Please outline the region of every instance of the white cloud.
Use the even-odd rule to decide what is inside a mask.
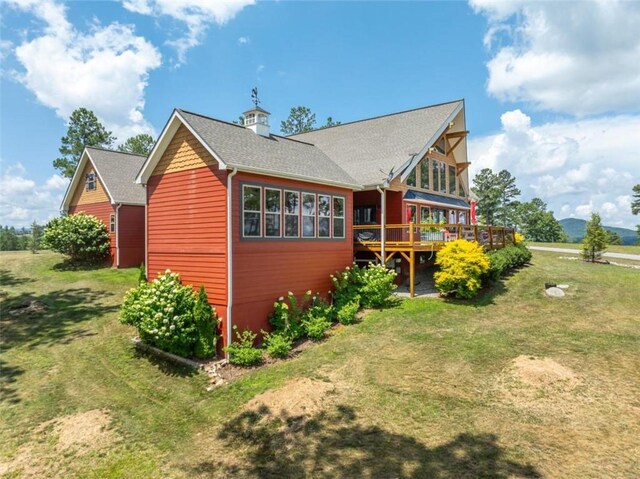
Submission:
[[[630,211],[630,195],[633,185],[640,183],[640,152],[637,147],[637,133],[640,129],[640,116],[623,115],[571,122],[567,121],[548,123],[536,126],[531,124],[530,118],[519,109],[502,114],[502,131],[497,134],[470,140],[469,144],[470,172],[471,179],[481,168],[492,168],[495,172],[505,168],[514,175],[525,201],[537,196],[544,200],[559,218],[573,216],[587,219],[592,211],[600,212],[609,224],[633,228],[637,221]]]
[[[20,227],[30,225],[33,219],[42,224],[59,215],[59,208],[68,184],[68,180],[54,174],[41,185],[29,178],[26,169],[18,163],[6,169],[0,178],[0,224]]]
[[[493,56],[487,65],[489,71],[488,92],[501,100],[530,102],[538,107],[580,116],[605,112],[638,111],[640,104],[640,2],[615,1],[557,2],[526,0],[469,0],[475,11],[487,16],[489,25],[484,44],[493,49]]]
[[[168,16],[185,24],[188,29],[184,37],[166,42],[177,50],[179,62],[184,64],[187,50],[201,43],[209,25],[213,23],[223,25],[236,16],[246,6],[254,4],[256,0],[123,0],[123,7],[130,11],[146,15],[161,16]]]
[[[15,50],[15,54],[24,69],[14,75],[24,86],[34,93],[42,104],[55,110],[61,118],[67,119],[74,109],[83,106],[93,110],[101,121],[123,141],[130,136],[141,133],[155,134],[153,128],[143,117],[144,93],[150,71],[160,66],[161,56],[157,49],[143,37],[136,36],[132,26],[115,23],[105,26],[94,24],[88,33],[79,32],[67,19],[64,6],[52,0],[31,0],[23,1],[11,0],[14,6],[31,13],[44,23],[42,35],[23,41]]]
[[[250,38],[245,36],[242,36],[238,38],[238,44],[242,45],[249,44],[250,42]]]

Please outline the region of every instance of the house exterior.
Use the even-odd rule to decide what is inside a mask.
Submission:
[[[135,181],[146,188],[146,260],[148,280],[167,269],[180,273],[184,283],[205,286],[209,299],[222,321],[224,345],[232,341],[232,326],[258,331],[269,328],[267,319],[275,300],[290,291],[299,296],[308,290],[325,294],[332,288],[329,275],[350,265],[355,259],[377,259],[409,277],[413,291],[414,269],[429,247],[432,255],[448,238],[470,232],[478,236],[477,227],[469,226],[468,179],[464,104],[461,100],[284,137],[270,133],[268,112],[257,106],[244,113],[245,125],[238,125],[178,109],[174,111]],[[445,223],[443,232],[427,233],[426,221]]]
[[[111,243],[109,261],[112,266],[122,268],[138,266],[144,261],[145,239],[145,189],[134,182],[136,175],[147,157],[132,154],[91,147],[86,147],[77,166],[73,177],[63,199],[61,209],[66,215],[82,212],[93,215],[102,221],[108,229]]]

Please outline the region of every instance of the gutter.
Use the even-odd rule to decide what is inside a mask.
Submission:
[[[232,179],[238,171],[237,167],[234,167],[232,171],[227,175],[227,312],[227,346],[232,343],[232,315],[233,293],[233,265],[232,248],[233,236],[232,213]],[[228,352],[224,355],[228,357]]]
[[[116,267],[119,268],[120,264],[120,249],[119,247],[120,239],[119,232],[120,234],[119,217],[119,210],[123,204],[119,203],[116,207],[115,223],[116,243]]]

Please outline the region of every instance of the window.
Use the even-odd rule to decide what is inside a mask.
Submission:
[[[344,216],[345,204],[345,199],[341,197],[337,197],[333,196],[333,234],[334,238],[345,238],[345,220]]]
[[[261,187],[248,186],[244,185],[243,188],[243,237],[261,237]]]
[[[318,237],[325,238],[329,238],[331,235],[330,225],[331,221],[331,196],[327,195],[318,195]]]
[[[86,175],[86,189],[87,191],[91,191],[96,189],[96,184],[95,173],[91,172]]]
[[[429,159],[425,158],[420,165],[420,188],[429,189],[430,184],[429,183]]]
[[[458,215],[458,222],[462,224],[466,224],[466,212],[462,211],[460,211]]]
[[[407,177],[406,180],[406,184],[409,186],[416,186],[416,169],[415,167]]]
[[[316,204],[315,205],[316,198],[316,194],[306,193],[302,193],[302,237],[315,237],[315,226]]]
[[[281,190],[277,189],[265,188],[265,237],[281,237]]]
[[[446,166],[442,161],[433,160],[433,190],[437,192],[446,193]]]
[[[114,233],[116,229],[115,216],[115,214],[111,214],[110,217],[110,222],[109,231],[112,233]]]
[[[429,207],[424,206],[420,206],[420,222],[423,223],[429,223],[430,221],[430,212]]]
[[[285,224],[285,237],[290,238],[298,238],[300,234],[299,230],[300,196],[300,192],[286,191],[285,192],[284,210]]]
[[[416,222],[417,210],[417,206],[415,205],[408,205],[407,208],[407,222],[410,223],[414,223]]]
[[[455,194],[456,192],[456,170],[455,166],[450,165],[448,166],[449,184],[449,193],[451,194]]]
[[[364,225],[376,223],[376,205],[369,205],[367,206],[359,206],[354,208],[354,224],[359,225]],[[334,214],[335,217],[335,211]]]
[[[440,223],[444,221],[446,221],[446,210],[437,208],[435,208],[431,211],[433,211],[433,216],[435,224],[436,223]]]
[[[245,125],[250,125],[255,123],[255,114],[251,113],[249,114],[247,114],[245,118]]]

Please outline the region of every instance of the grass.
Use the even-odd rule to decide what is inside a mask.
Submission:
[[[609,252],[617,253],[636,254],[640,255],[640,245],[609,245],[606,250]],[[529,242],[530,245],[547,247],[551,247],[581,250],[582,246],[580,243],[555,243],[533,242]]]
[[[361,323],[336,329],[330,339],[305,351],[296,359],[252,372],[208,393],[206,377],[136,353],[129,339],[135,332],[117,322],[117,309],[123,293],[136,282],[137,270],[64,271],[55,268],[62,258],[52,253],[1,255],[0,288],[9,293],[2,310],[2,395],[0,409],[0,469],[9,477],[235,477],[417,477],[455,478],[558,477],[566,478],[637,477],[639,465],[640,330],[637,311],[640,270],[562,260],[556,254],[534,251],[533,264],[508,278],[472,302],[425,299],[406,300],[391,309],[370,312]],[[108,412],[116,439],[84,452],[71,448],[61,451],[52,420],[97,409]],[[281,389],[294,397],[294,378],[307,378],[333,386],[326,399],[299,416],[271,404],[257,410],[244,406],[258,394]],[[552,359],[580,378],[575,389],[562,389],[561,385],[530,387],[512,379],[510,364],[519,355]],[[42,301],[49,309],[40,316],[9,318],[6,310],[25,299]],[[544,298],[541,285],[547,281],[570,284],[567,296],[560,300]]]

